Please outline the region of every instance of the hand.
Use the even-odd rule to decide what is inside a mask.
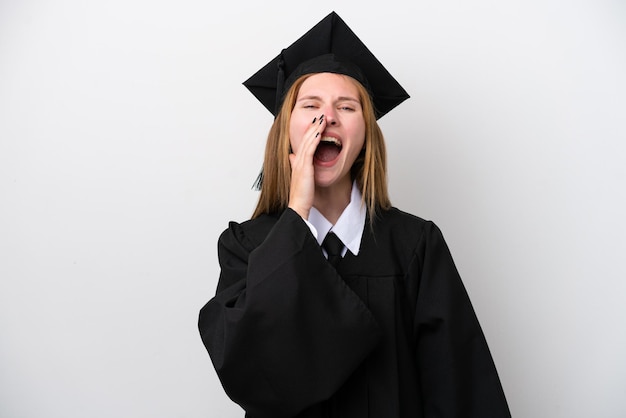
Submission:
[[[310,126],[305,132],[303,138],[298,147],[297,154],[293,153],[289,155],[291,167],[291,173],[290,194],[288,206],[295,211],[304,219],[308,219],[310,210],[313,205],[315,190],[314,169],[313,158],[317,147],[321,139],[322,133],[326,126],[326,121],[323,114],[319,118],[315,118]]]

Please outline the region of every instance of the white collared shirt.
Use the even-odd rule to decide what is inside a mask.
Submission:
[[[350,202],[344,210],[334,226],[313,206],[310,211],[308,221],[305,220],[319,244],[321,245],[328,232],[333,231],[344,244],[341,255],[344,256],[348,250],[354,255],[358,255],[361,241],[366,219],[366,209],[362,202],[362,196],[355,182],[353,182]]]

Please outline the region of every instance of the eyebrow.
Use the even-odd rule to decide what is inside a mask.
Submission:
[[[354,102],[355,102],[359,104],[362,103],[357,99],[353,97],[347,96],[339,96],[335,102],[349,101]],[[323,101],[320,96],[310,95],[309,96],[305,96],[298,99],[297,102],[303,101],[306,100],[314,100]]]

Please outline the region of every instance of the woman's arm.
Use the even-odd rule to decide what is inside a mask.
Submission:
[[[440,230],[431,222],[419,246],[408,276],[415,286],[415,318],[416,354],[424,400],[426,417],[502,418],[511,417],[504,393],[486,341],[468,296]]]
[[[378,325],[359,297],[349,288],[325,259],[317,242],[300,216],[288,208],[276,223],[264,241],[255,248],[251,248],[240,226],[234,223],[219,239],[219,256],[222,269],[217,295],[204,306],[200,313],[199,326],[202,338],[227,394],[245,409],[251,417],[288,417],[331,396],[344,382],[375,346],[379,338]]]

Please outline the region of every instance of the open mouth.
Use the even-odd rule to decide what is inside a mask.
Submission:
[[[314,155],[316,159],[322,162],[329,162],[335,160],[338,156],[341,151],[342,147],[341,143],[338,139],[333,137],[325,136],[320,141],[317,147]]]

